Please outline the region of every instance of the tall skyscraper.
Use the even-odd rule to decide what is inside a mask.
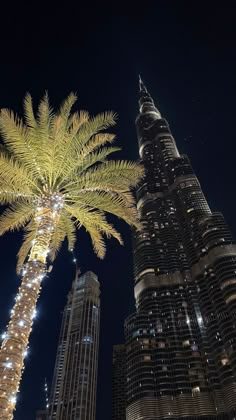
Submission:
[[[49,403],[49,420],[95,420],[96,408],[96,394],[99,340],[100,314],[100,287],[96,274],[88,272],[80,276],[78,270],[64,310],[57,354],[52,387]]]
[[[174,139],[167,122],[160,114],[142,81],[140,79],[140,110],[136,122],[140,156],[145,168],[145,177],[137,190],[137,204],[144,231],[134,233],[134,264],[136,312],[127,319],[125,325],[127,360],[127,420],[177,419],[184,417],[188,419],[235,419],[236,413],[236,311],[236,245],[221,213],[212,211],[205,198],[198,180],[193,171],[188,157],[179,153]]]
[[[119,345],[113,345],[112,371],[112,420],[126,420],[126,349],[124,344]]]

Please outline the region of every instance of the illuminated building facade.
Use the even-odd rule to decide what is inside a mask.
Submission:
[[[68,296],[68,300],[64,310],[57,354],[52,387],[49,403],[49,419],[52,420],[95,420],[96,408],[96,397],[98,354],[100,319],[100,286],[96,275],[92,272],[87,272],[83,275],[79,276],[79,271],[77,271],[76,278],[73,284],[72,289]]]
[[[119,345],[113,345],[112,371],[112,420],[126,420],[126,349],[124,344]]]
[[[134,234],[134,265],[136,312],[127,319],[125,325],[127,360],[127,397],[126,420],[146,420],[187,418],[188,419],[235,419],[236,413],[236,245],[221,213],[211,211],[187,156],[180,154],[167,122],[160,114],[142,81],[140,79],[140,111],[136,120],[140,156],[145,168],[145,176],[137,191],[137,205],[144,230]]]

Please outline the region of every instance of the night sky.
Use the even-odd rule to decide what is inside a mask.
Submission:
[[[147,5],[145,11],[137,15],[115,16],[93,12],[70,9],[67,17],[59,8],[35,25],[33,20],[22,22],[16,13],[6,17],[6,42],[1,43],[0,84],[0,107],[9,107],[20,113],[22,109],[22,98],[28,90],[36,101],[48,90],[52,105],[56,107],[70,91],[76,91],[79,97],[78,108],[87,109],[92,114],[111,109],[118,113],[119,121],[115,131],[122,149],[119,158],[135,159],[139,156],[134,122],[137,113],[138,77],[140,72],[162,115],[169,121],[180,152],[188,154],[212,209],[222,211],[232,230],[236,234],[235,162],[236,148],[235,118],[236,108],[236,55],[235,44],[236,34],[235,9],[203,8],[196,2],[198,9],[193,7],[192,2],[173,2],[176,6],[164,6],[157,1],[155,6]],[[99,362],[97,420],[111,420],[111,381],[112,345],[123,341],[123,320],[134,310],[131,243],[130,230],[124,223],[119,222],[115,224],[122,231],[126,246],[121,247],[114,241],[110,240],[106,259],[102,262],[93,255],[90,241],[83,233],[79,234],[75,252],[81,271],[92,270],[98,275],[101,285],[101,328]],[[38,305],[38,312],[30,342],[30,348],[14,420],[34,420],[36,410],[45,406],[44,377],[51,384],[62,312],[74,275],[75,268],[70,254],[64,246],[49,277],[43,281],[43,289]],[[0,239],[0,331],[4,331],[20,280],[15,274],[16,256],[22,235],[9,233]]]

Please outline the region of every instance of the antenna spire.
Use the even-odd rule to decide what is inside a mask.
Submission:
[[[153,115],[156,114],[156,118],[161,118],[161,115],[159,111],[155,106],[154,102],[145,85],[142,79],[140,73],[139,76],[139,109],[141,113],[152,113]]]
[[[147,92],[146,86],[144,84],[140,74],[139,75],[139,88],[140,92]]]

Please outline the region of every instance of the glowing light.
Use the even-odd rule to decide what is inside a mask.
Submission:
[[[6,338],[8,338],[8,336],[6,332],[4,332],[1,337],[4,341]]]
[[[15,404],[17,400],[16,397],[17,396],[11,396],[9,399],[10,403]]]
[[[18,324],[20,327],[23,327],[25,323],[23,320],[20,320]]]
[[[75,264],[77,260],[76,259],[75,257],[73,260],[73,261]]]
[[[35,319],[37,315],[37,311],[35,310],[34,310],[31,316],[31,319]]]
[[[5,367],[9,369],[10,368],[12,368],[12,362],[6,362],[4,365]]]

